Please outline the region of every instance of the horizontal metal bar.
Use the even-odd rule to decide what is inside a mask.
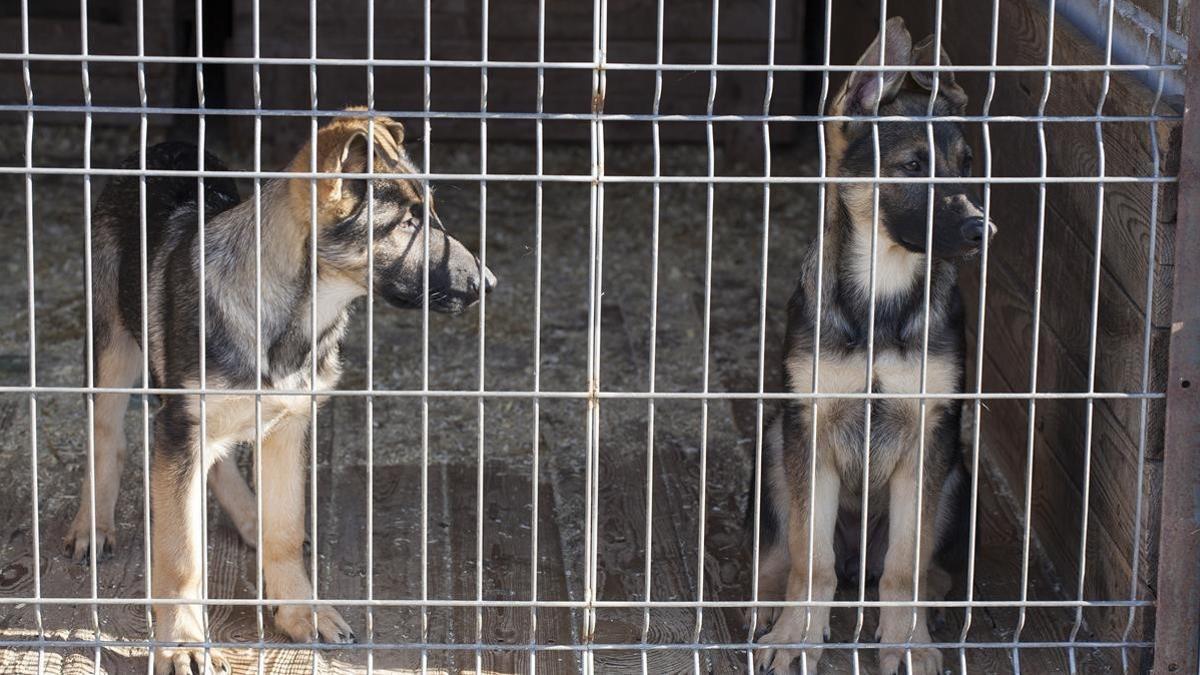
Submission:
[[[1155,602],[1146,600],[1082,600],[1072,599],[1050,600],[892,600],[828,600],[705,600],[646,601],[624,600],[598,600],[592,601],[552,600],[424,599],[408,598],[387,599],[313,598],[289,599],[222,598],[197,599],[179,598],[110,598],[46,597],[40,598],[0,597],[0,605],[66,605],[70,604],[114,606],[136,605],[275,606],[419,607],[574,608],[634,608],[638,609],[671,608],[822,607],[845,608],[872,607],[988,607],[997,608],[1030,607],[1053,608],[1153,607]]]
[[[1162,399],[1167,395],[1162,392],[958,392],[952,393],[920,392],[715,392],[629,391],[479,390],[299,390],[194,388],[51,386],[0,385],[0,394],[36,394],[40,393],[69,394],[123,393],[149,395],[261,396],[346,397],[456,398],[473,399],[479,398],[578,399],[592,398],[626,400],[666,399],[685,400],[844,400],[1032,400]]]
[[[1177,183],[1177,176],[1105,176],[937,177],[884,176],[878,177],[808,176],[670,176],[563,174],[489,174],[467,173],[406,173],[374,172],[375,179],[410,179],[435,181],[510,182],[566,182],[586,184],[600,183],[679,184],[893,184],[1077,184]],[[254,179],[286,178],[291,179],[365,179],[364,173],[324,172],[179,170],[107,168],[0,166],[0,174],[20,175],[107,176],[220,177]]]
[[[251,65],[392,67],[535,69],[630,71],[747,72],[905,72],[913,69],[908,65],[810,64],[659,63],[569,61],[464,60],[307,57],[266,57],[94,54],[43,53],[7,53],[0,53],[0,61],[91,63],[165,63]],[[1045,65],[1023,64],[954,64],[950,65],[922,65],[921,71],[952,72],[1103,72],[1176,71],[1184,69],[1181,64],[1061,64]]]
[[[824,122],[847,121],[876,122],[959,122],[1020,123],[1033,122],[1056,123],[1140,123],[1182,120],[1182,116],[1173,114],[1135,115],[1035,115],[1031,116],[1013,115],[871,115],[857,116],[835,115],[743,114],[673,114],[569,113],[493,111],[350,110],[243,108],[229,108],[150,106],[23,104],[1,104],[0,112],[40,112],[44,113],[186,115],[257,117],[343,117],[490,120],[568,121],[591,122],[598,118],[607,122],[755,122]]]
[[[1044,642],[916,642],[884,643],[880,642],[760,643],[741,642],[723,643],[613,643],[591,642],[584,644],[492,643],[399,643],[375,642],[350,644],[309,642],[234,642],[220,641],[198,642],[176,642],[145,640],[78,639],[62,640],[47,639],[43,640],[0,640],[0,648],[59,648],[82,647],[129,648],[218,648],[231,649],[264,648],[311,651],[375,650],[466,651],[523,651],[538,652],[561,651],[704,651],[761,650],[787,648],[821,647],[826,651],[847,650],[873,650],[891,648],[976,649],[996,649],[1008,651],[1014,649],[1112,649],[1149,648],[1154,643],[1145,641],[1111,642],[1106,641]]]

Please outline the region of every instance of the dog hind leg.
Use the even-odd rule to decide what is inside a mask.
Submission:
[[[78,510],[63,540],[64,553],[76,562],[88,561],[92,534],[92,504],[95,504],[96,561],[111,555],[116,548],[115,509],[121,475],[127,453],[127,442],[124,429],[125,415],[130,397],[128,393],[96,393],[94,397],[94,445],[95,493],[93,501],[91,476],[86,466],[82,481]],[[141,373],[141,350],[131,335],[117,322],[106,322],[100,326],[94,380],[97,387],[123,388],[133,386]]]
[[[217,460],[210,470],[208,483],[225,513],[233,522],[243,542],[252,548],[257,546],[257,505],[255,496],[240,473],[234,455],[230,454]]]

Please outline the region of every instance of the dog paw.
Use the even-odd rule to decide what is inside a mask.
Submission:
[[[86,564],[90,563],[91,526],[89,521],[81,523],[77,517],[70,529],[63,539],[63,549],[64,555],[70,558],[73,562]],[[116,548],[115,526],[111,524],[104,524],[97,522],[96,527],[97,555],[97,563],[112,558]]]
[[[910,675],[938,675],[942,672],[943,658],[940,650],[932,648],[915,648],[911,650],[911,670],[908,669],[906,650],[899,648],[885,648],[880,651],[880,675],[899,675],[903,673]]]
[[[744,615],[744,627],[748,629],[753,623],[754,627],[754,640],[758,641],[772,629],[778,618],[781,608],[777,607],[762,607],[758,609],[756,620],[752,610],[747,610]]]
[[[810,620],[803,609],[788,608],[782,613],[770,631],[757,642],[766,647],[757,651],[755,659],[756,672],[779,675],[785,675],[791,672],[793,662],[799,662],[802,657],[808,673],[815,673],[822,654],[821,646],[829,638],[828,610],[814,609]],[[784,647],[773,648],[769,645],[798,645],[815,645],[806,648]]]
[[[229,664],[218,649],[210,649],[207,653],[201,648],[159,649],[155,655],[155,675],[228,675],[232,672]]]
[[[310,606],[297,605],[279,606],[274,618],[276,626],[296,642],[310,642],[316,639],[323,643],[344,644],[357,642],[355,634],[336,609],[324,605],[316,609],[316,629],[314,635],[313,622],[313,612]]]
[[[244,544],[253,550],[257,547],[257,540],[258,534],[256,513],[247,518],[232,518],[234,526]]]

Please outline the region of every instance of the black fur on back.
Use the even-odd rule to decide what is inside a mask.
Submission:
[[[140,193],[141,176],[121,175],[113,178],[102,192],[96,203],[96,216],[107,218],[115,227],[121,253],[118,276],[118,302],[123,324],[138,341],[142,343],[142,268],[141,242],[142,220]],[[150,175],[145,177],[145,250],[148,256],[161,246],[167,229],[164,225],[180,210],[197,208],[200,181],[197,177]],[[150,171],[174,170],[189,171],[199,170],[199,149],[193,144],[182,142],[165,142],[146,148],[146,169]],[[222,177],[204,177],[204,216],[209,219],[239,203],[239,194],[233,179]],[[207,151],[204,155],[204,170],[227,171],[226,165]],[[141,169],[140,153],[133,153],[122,162],[121,169]],[[187,237],[195,237],[198,233],[194,230]]]

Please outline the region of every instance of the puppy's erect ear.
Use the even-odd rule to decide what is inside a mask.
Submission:
[[[930,35],[913,47],[912,54],[912,60],[915,67],[910,73],[914,82],[925,91],[933,91],[933,71],[916,69],[917,66],[934,65],[934,36]],[[938,71],[938,95],[945,98],[955,113],[960,114],[965,110],[968,98],[965,92],[957,82],[954,73],[950,71]],[[941,48],[938,66],[952,66],[951,61],[945,49]]]
[[[852,71],[832,103],[831,115],[874,115],[879,107],[895,99],[907,73],[902,70],[875,72]],[[881,32],[858,60],[857,66],[878,66],[881,62],[881,50],[884,64],[890,66],[906,66],[912,64],[912,40],[902,18],[893,17],[887,21]]]

